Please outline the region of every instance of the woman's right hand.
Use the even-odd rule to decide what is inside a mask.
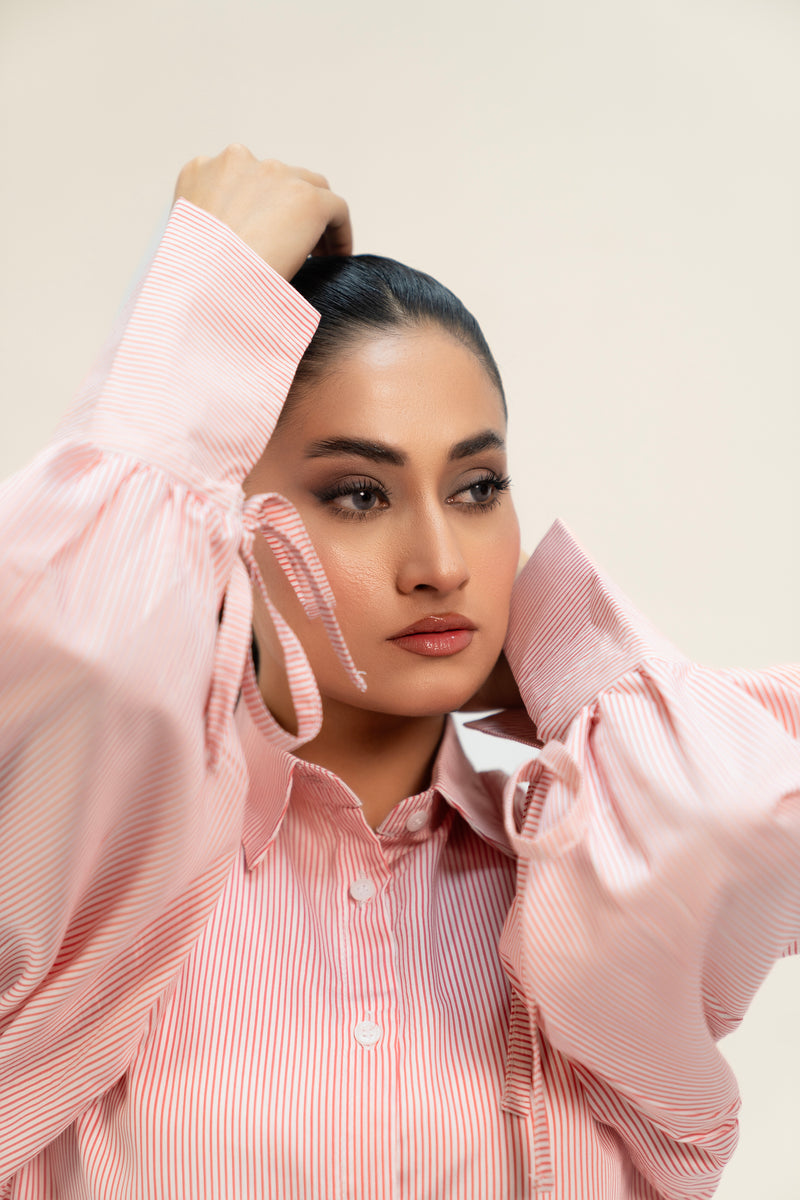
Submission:
[[[258,161],[245,146],[233,144],[213,158],[201,156],[188,163],[179,174],[174,199],[185,198],[225,223],[283,277],[290,280],[309,254],[352,254],[352,233],[347,202],[331,191],[326,179],[319,174],[272,160]]]

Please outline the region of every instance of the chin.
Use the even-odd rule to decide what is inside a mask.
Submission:
[[[339,664],[326,663],[324,672],[315,673],[323,698],[358,710],[402,718],[440,717],[466,706],[485,684],[492,672],[502,647],[501,641],[498,646],[482,647],[482,653],[444,658],[425,658],[409,655],[407,663],[401,658],[397,661],[372,658],[367,654],[360,657],[357,646],[352,652],[357,667],[364,667],[367,690],[360,693],[345,677]]]
[[[369,686],[366,692],[357,694],[356,705],[365,710],[400,717],[423,717],[442,716],[462,708],[475,694],[484,681],[483,677],[464,686],[455,687],[452,683],[446,686],[398,686],[391,689],[376,688],[371,696]]]

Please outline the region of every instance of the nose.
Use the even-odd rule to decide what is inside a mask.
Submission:
[[[415,591],[427,591],[445,594],[459,590],[468,582],[470,575],[468,564],[461,543],[444,512],[420,514],[411,522],[400,551],[397,572],[397,588],[403,594],[409,594]]]

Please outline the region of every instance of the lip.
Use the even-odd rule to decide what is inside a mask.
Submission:
[[[408,627],[388,640],[401,649],[420,656],[441,658],[455,655],[466,649],[472,641],[476,628],[473,622],[459,614],[449,613],[428,616]]]
[[[458,613],[447,613],[443,614],[434,614],[426,617],[403,629],[388,640],[392,640],[420,634],[437,634],[451,631],[464,630],[475,631],[476,627],[472,621]]]

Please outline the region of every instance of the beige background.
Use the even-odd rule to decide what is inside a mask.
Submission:
[[[761,664],[800,657],[798,426],[800,8],[795,0],[460,0],[264,2],[224,0],[69,0],[2,0],[2,366],[4,389],[0,474],[10,473],[42,444],[89,364],[164,215],[177,168],[197,152],[213,153],[230,141],[323,171],[351,203],[359,249],[391,254],[435,273],[460,293],[482,321],[505,376],[512,412],[513,472],[529,546],[559,514],[644,609],[691,654],[711,663]],[[718,1195],[794,1200],[800,1195],[796,1133],[800,1109],[799,962],[786,962],[763,989],[743,1032],[723,1043],[744,1088],[742,1143]]]

